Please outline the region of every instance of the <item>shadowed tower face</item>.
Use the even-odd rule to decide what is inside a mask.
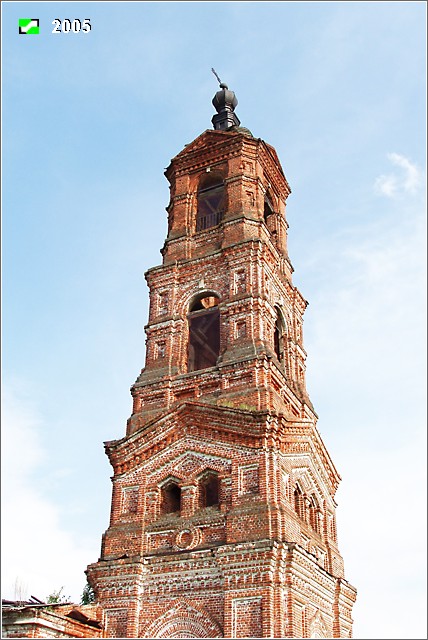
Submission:
[[[237,98],[222,82],[214,98],[213,129],[204,132],[173,158],[165,173],[170,185],[167,238],[162,249],[162,263],[146,272],[150,298],[145,365],[132,387],[133,409],[123,438],[104,444],[113,469],[111,520],[103,537],[100,559],[88,567],[88,578],[104,611],[108,637],[267,637],[351,637],[355,589],[347,582],[337,542],[335,495],[340,478],[316,428],[317,417],[306,390],[303,316],[307,303],[292,282],[292,268],[287,249],[286,201],[291,191],[274,148],[241,126],[235,112]]]

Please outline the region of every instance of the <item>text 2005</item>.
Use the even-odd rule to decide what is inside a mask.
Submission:
[[[89,33],[91,29],[90,19],[82,19],[84,20],[75,19],[71,20],[66,18],[62,20],[60,19],[54,19],[52,22],[55,28],[51,31],[56,34],[63,33],[79,33],[80,31],[84,33]]]

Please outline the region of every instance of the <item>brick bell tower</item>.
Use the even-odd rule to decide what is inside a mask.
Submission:
[[[307,303],[292,282],[292,268],[287,251],[286,202],[290,189],[274,148],[241,126],[235,112],[236,95],[222,83],[212,102],[217,112],[212,119],[214,129],[205,131],[174,158],[165,173],[170,185],[167,238],[162,250],[163,262],[146,273],[150,300],[145,367],[132,387],[133,409],[124,438],[104,444],[114,471],[110,525],[103,536],[100,560],[89,566],[86,574],[105,613],[106,634],[110,637],[146,638],[231,637],[289,638],[352,637],[352,608],[357,592],[344,578],[344,568],[337,542],[334,498],[340,477],[318,433],[315,413],[305,387],[305,352],[302,340],[302,321]]]

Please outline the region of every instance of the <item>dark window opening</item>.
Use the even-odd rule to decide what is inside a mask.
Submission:
[[[270,200],[266,197],[264,203],[264,220],[267,225],[268,223],[268,218],[274,213],[273,206]]]
[[[282,320],[279,313],[277,311],[277,315],[274,332],[274,351],[277,358],[280,362],[283,360],[284,354],[284,329]]]
[[[267,194],[264,201],[264,210],[263,215],[265,224],[270,233],[273,241],[276,245],[278,242],[278,234],[279,230],[278,221],[278,217],[271,199]]]
[[[170,483],[162,489],[162,512],[163,514],[180,512],[181,508],[181,489],[175,482]]]
[[[198,204],[196,224],[196,231],[201,231],[210,228],[219,224],[223,216],[225,205],[225,192],[223,180],[218,176],[213,175],[206,178],[202,181],[198,193]]]
[[[189,338],[188,371],[195,371],[215,366],[220,352],[220,317],[218,306],[219,299],[214,295],[201,297],[195,301],[191,307],[188,319],[189,323]]]
[[[304,514],[303,494],[298,485],[295,489],[294,492],[294,509],[297,514],[300,518],[303,518]]]
[[[218,506],[219,502],[220,485],[218,476],[214,473],[210,473],[203,478],[200,483],[200,506],[203,507]]]

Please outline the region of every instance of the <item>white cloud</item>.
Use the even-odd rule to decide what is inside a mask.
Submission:
[[[425,269],[426,243],[425,214],[407,208],[398,225],[394,214],[341,236],[322,248],[326,255],[335,256],[335,261],[327,261],[324,254],[317,259],[319,269],[325,269],[325,277],[311,304],[311,314],[306,327],[308,359],[308,389],[319,416],[320,431],[343,479],[338,491],[338,523],[339,547],[344,558],[346,578],[359,590],[354,613],[354,638],[426,638],[425,572],[426,568],[426,413],[426,276]]]
[[[45,468],[49,463],[48,457],[42,446],[40,437],[43,421],[26,399],[19,396],[14,390],[4,388],[2,407],[2,587],[2,597],[15,599],[17,582],[23,598],[33,595],[41,599],[46,598],[52,592],[64,587],[63,594],[78,602],[85,584],[84,571],[87,565],[97,555],[97,550],[85,548],[87,542],[77,540],[62,528],[60,518],[60,508],[45,496],[37,480],[37,473],[42,464]]]
[[[348,458],[343,486],[339,491],[338,525],[340,549],[344,556],[346,575],[358,591],[354,613],[354,638],[426,639],[426,600],[424,593],[426,558],[426,524],[425,520],[426,490],[426,478],[423,449],[416,451],[413,442],[393,451],[381,452],[370,447],[370,440],[356,444],[352,455]]]
[[[401,194],[413,194],[417,193],[423,182],[423,173],[421,169],[407,158],[397,153],[390,153],[386,156],[392,164],[399,168],[395,172],[381,175],[376,179],[374,187],[376,192],[389,198],[393,198]]]
[[[412,211],[409,206],[405,212],[399,211],[400,220],[392,215],[325,241],[311,268],[319,275],[319,284],[310,302],[308,313],[309,326],[305,330],[306,339],[311,340],[306,345],[310,360],[308,374],[315,360],[317,382],[322,382],[326,374],[336,377],[339,371],[354,379],[358,385],[371,380],[375,371],[380,376],[377,387],[384,389],[385,377],[395,379],[397,386],[422,373],[424,369],[412,370],[412,363],[420,363],[424,356],[423,345],[425,339],[426,299],[426,229],[425,212]]]

